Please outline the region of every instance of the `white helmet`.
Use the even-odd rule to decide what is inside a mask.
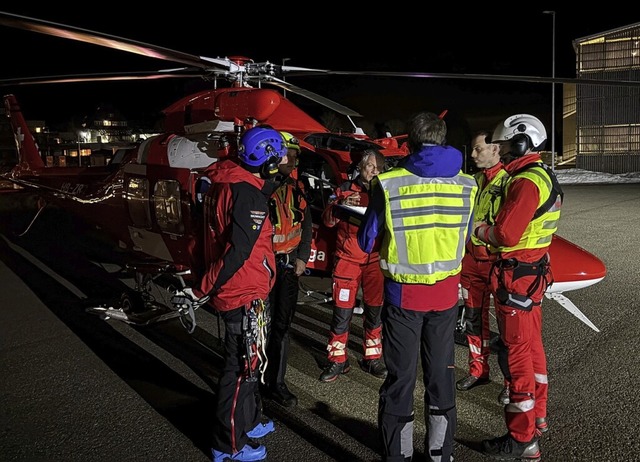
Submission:
[[[510,142],[511,154],[516,157],[520,157],[525,154],[528,149],[536,151],[543,149],[547,138],[546,129],[539,119],[529,114],[517,114],[509,117],[499,124],[494,131],[492,139],[492,143]]]

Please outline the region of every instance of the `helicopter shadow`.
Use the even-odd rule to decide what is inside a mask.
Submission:
[[[33,214],[16,215],[0,224],[0,259],[16,274],[53,314],[111,370],[209,458],[213,422],[211,416],[216,404],[215,390],[224,362],[223,332],[220,328],[209,331],[198,326],[190,335],[176,318],[143,326],[127,325],[155,346],[184,363],[205,386],[182,375],[159,359],[148,347],[144,348],[126,335],[127,329],[87,311],[88,306],[117,300],[122,293],[132,289],[124,280],[129,277],[124,270],[124,259],[105,248],[72,219],[54,210],[45,213],[29,226]],[[275,418],[328,455],[335,455],[338,461],[346,450],[324,432],[315,430],[306,419],[273,403],[264,401],[265,414]],[[316,417],[341,430],[376,452],[378,446],[375,429],[369,424],[328,409],[324,403],[318,401]],[[296,342],[310,346],[317,354],[318,362],[325,345],[307,336],[296,336]],[[311,363],[305,373],[314,376],[317,372]],[[109,267],[95,262],[108,259]],[[355,456],[349,460],[362,460]]]

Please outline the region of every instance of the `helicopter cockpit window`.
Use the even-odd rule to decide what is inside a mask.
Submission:
[[[162,231],[173,234],[182,234],[184,231],[181,214],[180,187],[180,182],[173,180],[159,180],[155,185],[153,198],[155,215],[158,225]]]
[[[128,179],[126,186],[126,196],[130,218],[134,227],[146,229],[150,229],[152,227],[149,206],[149,183],[147,178],[133,177]]]
[[[303,150],[298,159],[298,174],[300,179],[304,182],[307,189],[312,210],[323,210],[327,204],[329,196],[332,194],[336,186],[336,179],[329,165],[325,159],[317,153],[309,151]]]
[[[339,135],[332,133],[315,133],[304,138],[304,141],[317,148],[341,151],[361,150],[370,149],[379,149],[380,146],[372,142],[355,138],[351,136]]]
[[[122,149],[117,149],[110,163],[111,165],[122,164],[129,149],[121,148]]]
[[[385,157],[385,171],[387,171],[395,167],[398,163],[405,156],[387,156],[389,157]]]

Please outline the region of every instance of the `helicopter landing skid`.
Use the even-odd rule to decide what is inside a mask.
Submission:
[[[104,320],[112,319],[122,321],[126,323],[138,326],[144,326],[178,317],[182,315],[179,311],[172,310],[160,305],[154,305],[148,307],[146,311],[132,312],[126,311],[122,308],[99,306],[86,308],[87,312],[98,315]]]
[[[163,304],[150,300],[142,301],[137,297],[133,297],[129,294],[123,293],[118,307],[110,306],[105,304],[86,308],[87,312],[98,315],[104,320],[114,319],[136,326],[146,326],[152,324],[177,318],[179,318],[182,325],[189,333],[193,333],[196,327],[195,312],[193,307],[173,309]]]

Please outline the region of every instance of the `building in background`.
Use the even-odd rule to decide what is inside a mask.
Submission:
[[[66,130],[50,129],[44,120],[28,120],[27,122],[40,150],[43,159],[47,166],[69,167],[74,166],[103,166],[109,163],[118,150],[132,146],[160,132],[156,127],[150,128],[149,121],[136,121],[132,124],[115,108],[109,104],[100,104],[93,114],[84,117],[81,122],[71,122]],[[0,170],[7,170],[14,166],[17,161],[16,145],[3,106],[0,110]]]
[[[575,158],[575,167],[586,170],[610,173],[640,172],[640,86],[564,85],[563,112],[563,163]],[[575,40],[573,44],[576,55],[576,75],[578,79],[617,80],[640,81],[640,22]]]

